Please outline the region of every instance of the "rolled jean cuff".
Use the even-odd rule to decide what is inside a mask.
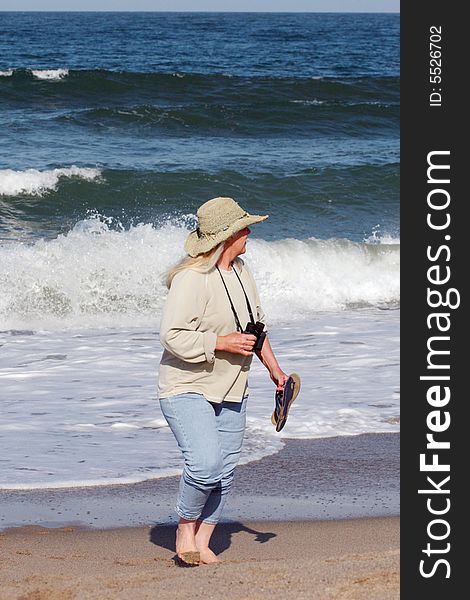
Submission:
[[[178,516],[189,521],[197,521],[199,518],[201,514],[200,512],[197,516],[189,516],[182,511],[178,506],[174,506],[176,507],[174,509]]]
[[[202,520],[203,523],[213,524],[215,525],[219,523],[218,519],[216,520],[212,520],[214,519],[207,518]]]
[[[196,521],[201,520],[200,517],[202,513],[197,516],[197,517],[185,515],[176,505],[175,510],[175,511],[179,517],[184,519],[188,521]],[[204,518],[206,519],[202,519],[202,522],[216,525],[219,521],[219,519]]]

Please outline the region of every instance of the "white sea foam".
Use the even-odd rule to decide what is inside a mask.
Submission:
[[[52,240],[40,240],[30,245],[15,242],[0,246],[0,327],[53,329],[138,325],[157,326],[167,291],[163,281],[166,270],[179,259],[188,230],[183,225],[168,222],[157,225],[139,224],[128,229],[112,229],[104,219],[90,218],[77,223],[71,231]],[[277,241],[249,240],[246,260],[256,277],[263,305],[272,325],[287,320],[303,320],[322,310],[341,310],[353,306],[390,306],[399,303],[399,245],[357,243],[346,240],[319,240],[314,238],[305,240],[286,239]]]
[[[91,181],[100,177],[101,171],[96,168],[88,168],[73,166],[43,171],[35,169],[28,169],[21,171],[17,171],[10,169],[0,170],[0,195],[9,196],[15,196],[21,194],[36,196],[41,196],[48,192],[55,190],[59,182],[60,178],[68,178],[75,177]]]
[[[38,79],[55,81],[60,80],[64,78],[69,75],[69,69],[60,68],[58,69],[51,69],[33,70],[31,71],[34,77]]]
[[[400,245],[400,238],[395,234],[389,233],[391,232],[382,231],[380,225],[376,225],[372,230],[371,234],[364,237],[363,241],[368,244],[391,244]]]
[[[326,104],[326,102],[321,100],[315,99],[311,99],[309,100],[291,100],[288,102],[292,103],[296,103],[304,105],[319,105]]]
[[[180,452],[156,400],[157,370],[162,350],[157,329],[135,328],[102,330],[45,332],[0,332],[2,351],[0,398],[2,450],[0,465],[0,488],[20,489],[128,483],[180,473],[182,462]],[[274,405],[274,387],[263,364],[254,359],[250,375],[247,428],[241,463],[245,463],[282,450],[284,438],[313,438],[374,432],[393,432],[399,429],[399,311],[364,309],[337,313],[316,314],[307,322],[285,324],[271,329],[270,339],[282,368],[287,372],[298,372],[302,379],[302,389],[290,412],[286,427],[277,435],[269,419]]]
[[[67,77],[69,73],[69,69],[60,68],[58,69],[38,69],[30,71],[34,78],[42,80],[58,81]],[[12,76],[14,72],[14,69],[8,69],[0,72],[0,77],[5,77]]]
[[[5,457],[0,464],[0,487],[19,489],[127,483],[178,473],[182,458],[156,402],[156,375],[161,349],[158,339],[159,318],[167,292],[163,283],[164,272],[179,258],[187,232],[186,220],[139,224],[126,229],[98,216],[78,222],[70,232],[51,240],[39,240],[30,245],[14,242],[0,246],[0,343],[2,347],[0,407],[8,403],[0,428]],[[399,414],[398,387],[398,310],[378,310],[399,302],[399,245],[386,243],[377,236],[373,243],[357,243],[346,240],[249,240],[247,262],[255,273],[277,357],[285,371],[302,374],[302,391],[281,434],[275,434],[270,419],[274,398],[272,385],[263,366],[255,360],[250,375],[251,397],[242,463],[279,451],[284,437],[310,438],[398,430]],[[365,308],[344,310],[352,305]]]
[[[399,280],[399,247],[395,245],[372,245],[337,239],[322,240],[311,238],[307,240],[288,239],[271,242],[260,240],[252,241],[247,256],[254,271],[263,301],[271,317],[277,321],[282,321],[286,316],[286,306],[289,307],[289,318],[303,319],[317,311],[330,310],[341,310],[352,306],[375,305],[388,305],[398,303],[400,295]]]

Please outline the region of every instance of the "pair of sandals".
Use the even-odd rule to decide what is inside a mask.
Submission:
[[[300,377],[297,373],[292,373],[288,378],[282,390],[276,391],[275,398],[275,408],[272,414],[271,419],[272,424],[276,426],[276,432],[280,432],[283,428],[287,420],[289,409],[299,393],[301,384]]]

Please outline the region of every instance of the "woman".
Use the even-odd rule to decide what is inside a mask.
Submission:
[[[160,337],[164,350],[160,365],[159,394],[162,411],[181,449],[185,462],[175,509],[180,518],[176,538],[176,552],[181,565],[220,562],[209,546],[210,538],[220,517],[239,457],[246,423],[247,378],[254,351],[259,356],[279,391],[284,385],[288,377],[280,368],[267,338],[257,343],[258,335],[244,332],[248,324],[257,322],[263,327],[264,317],[254,279],[242,260],[237,257],[246,252],[246,241],[250,232],[249,225],[265,220],[267,216],[250,215],[231,198],[217,197],[203,204],[197,211],[198,228],[188,235],[185,245],[187,256],[170,271],[167,278],[168,294],[161,321]]]

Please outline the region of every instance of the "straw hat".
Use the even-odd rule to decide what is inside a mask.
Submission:
[[[234,234],[248,226],[265,220],[269,216],[252,215],[242,209],[236,201],[228,197],[216,197],[206,202],[200,206],[197,212],[198,225],[197,229],[190,233],[186,240],[184,248],[188,255],[195,257],[200,254],[207,252],[214,248],[221,242],[226,240]]]

